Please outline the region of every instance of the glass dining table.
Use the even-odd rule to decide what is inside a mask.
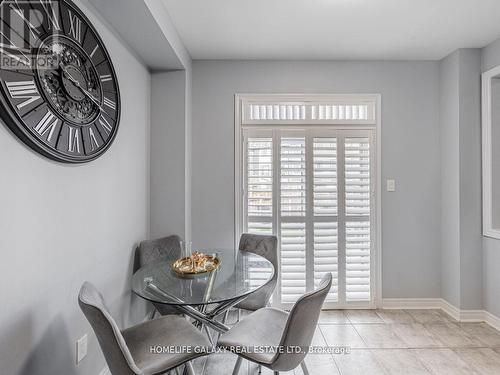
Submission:
[[[215,254],[220,260],[220,264],[217,269],[211,272],[192,276],[180,275],[171,269],[171,265],[175,259],[161,261],[144,266],[134,273],[132,280],[132,290],[137,295],[156,304],[163,304],[171,306],[202,324],[222,333],[230,328],[217,319],[232,307],[252,293],[270,281],[275,271],[272,263],[260,256],[249,252],[232,249],[218,250],[201,250],[206,254]]]

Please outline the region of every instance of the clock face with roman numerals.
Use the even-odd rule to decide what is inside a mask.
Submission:
[[[90,22],[80,10],[69,0],[5,0],[0,3],[0,99],[2,119],[14,133],[33,149],[54,160],[70,163],[82,163],[95,159],[107,150],[115,137],[119,125],[120,109],[120,98],[117,78],[110,58],[101,39]]]

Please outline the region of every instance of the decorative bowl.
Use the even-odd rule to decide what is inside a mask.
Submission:
[[[220,259],[215,256],[202,254],[202,253],[195,252],[194,254],[189,257],[185,257],[174,261],[171,265],[172,270],[178,274],[183,275],[194,275],[201,274],[213,271],[217,269],[220,264]]]

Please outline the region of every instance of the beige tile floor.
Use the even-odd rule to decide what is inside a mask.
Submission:
[[[410,375],[500,375],[500,333],[484,323],[458,323],[439,310],[360,310],[338,311],[323,311],[314,339],[313,345],[324,346],[347,346],[352,348],[349,354],[322,354],[310,355],[305,359],[311,375],[375,375],[379,374]],[[205,375],[222,375],[231,374],[237,357],[231,354],[220,354],[198,359],[195,363],[196,374]],[[239,374],[244,375],[258,374],[256,365],[244,361]],[[299,368],[285,375],[303,375]],[[268,375],[273,373],[264,368],[261,374]]]

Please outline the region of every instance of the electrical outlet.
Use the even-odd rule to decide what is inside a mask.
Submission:
[[[393,179],[387,179],[387,191],[390,192],[394,192],[396,191],[395,180]]]
[[[77,356],[76,354],[77,360],[77,364],[83,360],[87,354],[87,345],[88,341],[87,338],[87,334],[86,334],[83,336],[78,340],[77,341]]]

